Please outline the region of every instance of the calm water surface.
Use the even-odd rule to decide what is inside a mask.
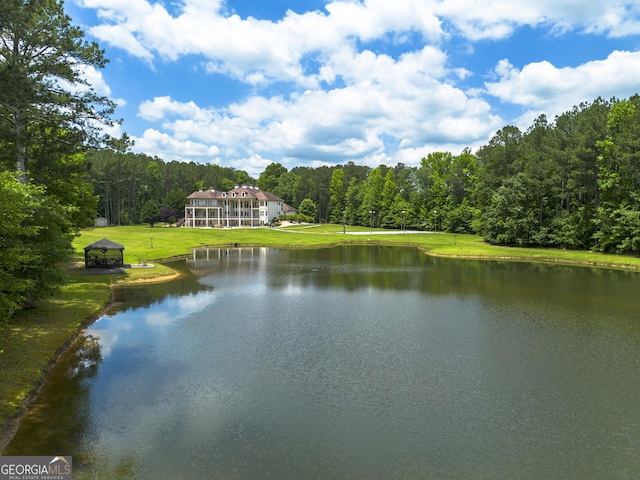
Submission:
[[[131,287],[117,292],[120,305],[109,315],[102,317],[57,365],[5,455],[74,455],[74,479],[569,479],[640,478],[640,274],[586,268],[430,258],[416,249],[369,246],[311,250],[229,249],[198,252],[197,258],[172,265],[186,273],[182,280],[156,286]]]

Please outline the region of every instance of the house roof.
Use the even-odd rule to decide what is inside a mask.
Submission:
[[[84,247],[84,251],[97,249],[101,250],[103,249],[110,250],[123,250],[126,248],[122,245],[112,241],[105,238],[102,239]]]
[[[196,191],[191,194],[186,198],[191,199],[210,199],[223,198],[222,195],[223,192],[221,192],[214,190],[199,190],[201,191]]]
[[[247,198],[266,201],[273,201],[284,202],[281,198],[269,192],[261,190],[258,187],[242,185],[244,186],[237,186],[233,189],[226,192],[223,192],[212,189],[211,190],[195,191],[186,198],[190,199],[210,199],[233,198]]]
[[[285,203],[284,205],[283,203],[283,212],[287,213],[288,212],[296,212],[297,214],[297,209]]]

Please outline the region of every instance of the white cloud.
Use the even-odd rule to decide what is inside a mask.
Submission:
[[[490,104],[491,97],[520,108],[518,122],[528,122],[544,111],[549,117],[598,96],[627,96],[635,93],[640,72],[640,52],[614,52],[605,59],[560,69],[546,60],[515,68],[508,58],[496,65],[494,80],[471,86],[473,73],[452,63],[444,48],[450,39],[464,37],[464,48],[471,52],[479,39],[505,39],[524,24],[554,34],[571,31],[616,37],[640,33],[640,8],[635,1],[595,2],[591,0],[394,0],[343,0],[326,3],[324,10],[298,13],[290,10],[278,21],[243,18],[233,13],[231,0],[186,0],[166,6],[167,2],[144,0],[74,0],[84,7],[96,9],[101,23],[89,29],[99,40],[121,49],[149,64],[176,61],[189,56],[200,71],[223,76],[253,87],[251,95],[218,108],[202,103],[194,93],[193,101],[175,101],[171,88],[138,103],[138,119],[155,125],[135,139],[135,150],[169,159],[223,162],[257,176],[271,161],[294,164],[321,165],[355,160],[372,166],[399,161],[411,165],[434,149],[456,152],[483,144],[505,121]],[[98,76],[95,84],[103,90],[109,87]],[[284,83],[291,88],[287,94],[280,88]]]
[[[600,2],[590,0],[521,0],[517,2],[510,0],[494,0],[479,2],[475,0],[443,0],[433,2],[434,12],[454,25],[462,35],[474,40],[485,38],[498,39],[507,37],[519,26],[527,25],[532,27],[545,26],[558,32],[573,30],[606,34],[613,37],[640,33],[640,6],[635,0]]]
[[[171,316],[169,312],[155,311],[148,311],[144,316],[144,320],[146,324],[150,327],[159,328],[166,327],[170,325],[175,321],[175,317]]]
[[[117,39],[117,46],[132,55],[140,58],[149,62],[153,59],[153,53],[143,46],[141,42],[134,36],[134,34],[125,27],[120,25],[99,25],[90,28],[89,32],[97,38],[109,43],[106,39],[111,38]]]
[[[387,0],[364,0],[363,2],[337,1],[327,4],[326,9],[330,14],[328,20],[330,27],[342,32],[344,36],[356,36],[365,42],[383,37],[389,33],[413,30],[420,33],[426,38],[435,39],[441,35],[440,21],[434,14],[428,2],[413,0],[403,0],[391,2]]]
[[[257,86],[273,80],[283,80],[309,86],[314,77],[306,76],[300,62],[309,54],[318,54],[325,58],[355,39],[365,42],[392,37],[401,40],[409,32],[418,32],[426,43],[436,44],[443,36],[442,23],[453,25],[458,34],[473,40],[505,38],[521,25],[542,26],[560,31],[569,30],[604,33],[614,37],[640,33],[640,7],[635,1],[595,2],[591,0],[492,0],[484,3],[473,0],[395,0],[336,1],[326,4],[324,12],[318,11],[299,13],[288,11],[284,18],[276,22],[229,15],[222,1],[185,0],[176,9],[175,17],[160,3],[147,0],[75,0],[83,6],[98,10],[102,23],[91,28],[90,32],[102,41],[123,49],[133,55],[150,62],[155,56],[172,61],[186,55],[201,55],[208,71],[222,73]]]
[[[206,144],[189,140],[179,140],[166,133],[153,129],[147,129],[141,137],[132,137],[135,142],[134,150],[145,153],[151,156],[157,156],[167,161],[175,160],[182,161],[200,160],[210,163],[217,163],[217,158],[220,152],[219,148],[213,144]]]
[[[104,23],[91,28],[89,32],[102,41],[123,49],[133,55],[149,61],[154,54],[169,60],[175,60],[180,56],[192,54],[204,56],[208,71],[223,73],[253,84],[261,84],[269,79],[293,81],[306,85],[310,79],[305,76],[299,62],[303,57],[314,52],[330,52],[354,38],[368,41],[384,37],[389,34],[415,31],[432,41],[441,35],[440,22],[432,13],[427,3],[416,0],[404,0],[391,3],[383,0],[366,0],[363,4],[343,1],[330,3],[326,6],[327,14],[316,11],[300,14],[290,11],[282,20],[275,22],[250,18],[242,19],[236,15],[226,16],[219,1],[210,3],[193,0],[185,0],[180,15],[173,18],[160,3],[150,3],[145,0],[78,0],[82,6],[97,9]]]
[[[284,165],[287,162],[284,162],[279,159],[273,160],[264,158],[257,154],[246,158],[239,158],[231,160],[227,162],[227,165],[238,170],[244,171],[250,176],[257,179],[261,173],[265,170],[267,166],[276,161]],[[290,165],[289,168],[290,168],[296,165]]]
[[[359,53],[350,48],[341,49],[327,62],[327,66],[341,79],[345,86],[327,91],[320,89],[309,89],[303,94],[269,97],[253,96],[222,109],[204,108],[192,102],[181,103],[168,97],[158,97],[140,104],[139,116],[151,121],[159,122],[167,133],[162,134],[154,129],[149,129],[135,146],[146,152],[174,151],[169,158],[186,156],[184,142],[191,141],[191,149],[201,156],[206,154],[205,145],[215,145],[214,153],[242,164],[242,168],[264,168],[276,154],[277,160],[294,159],[308,163],[334,164],[356,159],[374,165],[389,162],[395,154],[385,143],[391,137],[403,149],[417,148],[425,144],[453,145],[459,150],[485,140],[502,124],[502,119],[493,113],[489,104],[482,99],[468,96],[461,90],[445,82],[449,72],[444,54],[433,47],[426,47],[419,51],[406,54],[397,60],[367,51]]]
[[[155,97],[152,101],[147,100],[142,102],[139,107],[139,111],[138,115],[146,120],[153,121],[158,121],[170,116],[175,116],[197,120],[200,120],[209,116],[206,111],[200,108],[192,101],[185,103],[177,102],[173,100],[169,96]]]
[[[485,83],[488,93],[500,99],[501,101],[528,107],[533,110],[544,112],[549,116],[557,115],[586,100],[591,100],[599,96],[608,99],[614,96],[622,98],[632,95],[637,92],[640,75],[640,52],[627,52],[617,51],[610,54],[606,59],[591,61],[573,68],[558,68],[547,61],[532,63],[525,66],[520,70],[514,67],[506,60],[501,61],[496,68],[497,81]]]

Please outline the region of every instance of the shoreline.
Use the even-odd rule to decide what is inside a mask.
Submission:
[[[87,328],[108,311],[108,310],[114,302],[110,302],[108,306],[96,318],[88,319],[86,325],[82,326],[71,340],[62,345],[56,353],[54,358],[49,362],[42,371],[40,379],[22,401],[20,409],[12,416],[5,420],[5,424],[0,429],[0,456],[2,456],[5,449],[17,432],[20,422],[24,416],[33,406],[44,384],[51,369],[57,364],[60,359],[81,337],[86,332]]]
[[[50,371],[58,362],[64,354],[68,352],[71,347],[78,342],[90,326],[107,313],[116,303],[113,298],[113,288],[130,285],[149,283],[160,283],[173,280],[181,276],[177,271],[168,275],[164,275],[148,278],[143,278],[111,284],[109,289],[110,295],[110,299],[106,305],[98,312],[85,319],[71,338],[60,346],[53,357],[41,371],[40,379],[33,384],[32,388],[22,400],[19,409],[12,415],[5,419],[5,423],[0,428],[0,456],[3,456],[4,451],[15,435],[19,427],[20,421],[33,406],[45,382]]]

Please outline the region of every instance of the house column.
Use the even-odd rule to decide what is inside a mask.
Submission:
[[[186,208],[185,206],[185,214],[187,227],[190,227],[189,226],[193,228],[195,227],[195,207],[191,206],[187,206]],[[190,218],[188,214],[190,210],[191,215]]]

